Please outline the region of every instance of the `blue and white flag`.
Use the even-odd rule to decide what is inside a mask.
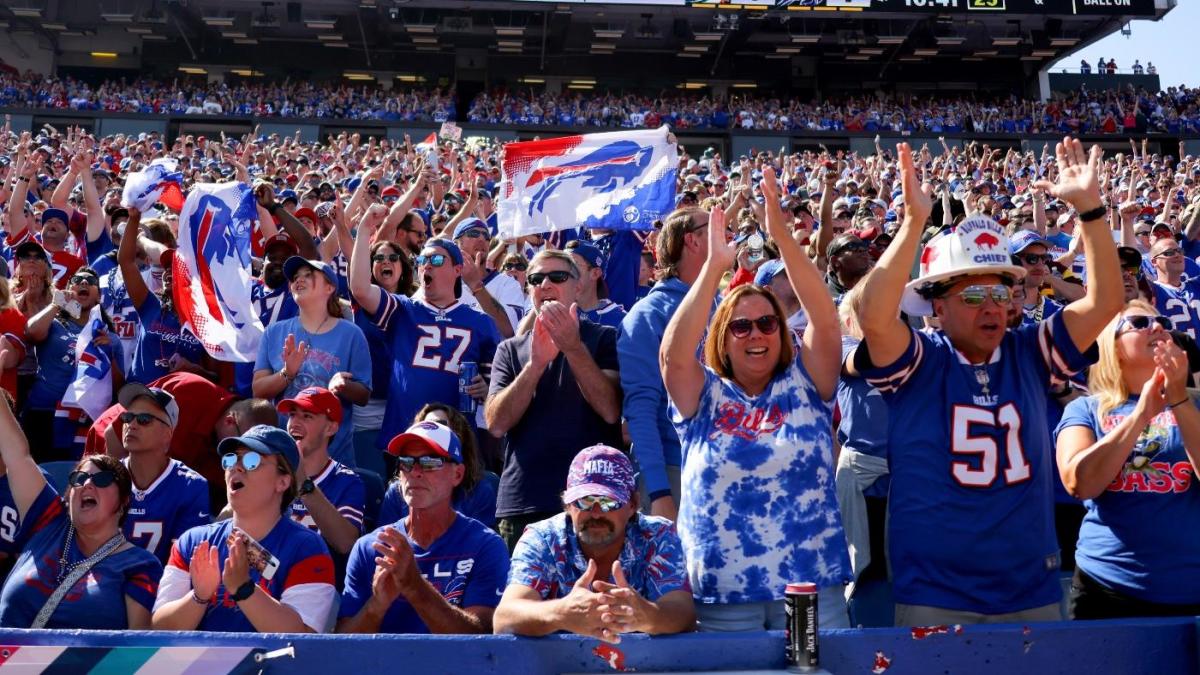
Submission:
[[[62,403],[64,407],[81,409],[93,420],[98,418],[110,405],[112,398],[112,363],[107,353],[95,341],[98,336],[107,332],[102,318],[100,306],[96,305],[90,311],[87,321],[76,338],[75,349],[75,359],[76,367],[75,376],[63,396]],[[109,340],[115,340],[117,336],[109,334]]]
[[[178,171],[178,160],[167,158],[153,160],[144,170],[127,175],[121,202],[125,208],[134,207],[143,212],[150,210],[160,199],[172,209],[178,211],[183,203],[182,192],[182,173]]]
[[[673,209],[678,166],[678,153],[667,126],[658,129],[601,133],[508,144],[504,146],[503,177],[497,211],[500,237],[507,239],[535,233],[583,228],[646,230]]]
[[[257,217],[255,200],[250,188],[241,182],[217,183],[196,184],[189,193],[179,217],[179,245],[173,259],[173,294],[176,308],[182,324],[195,335],[212,357],[222,361],[254,362],[264,329],[251,298],[251,260],[250,241],[253,223]]]

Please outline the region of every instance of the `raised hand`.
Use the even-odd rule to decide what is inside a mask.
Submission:
[[[194,593],[198,598],[212,600],[221,581],[221,573],[219,565],[219,552],[216,546],[211,545],[208,541],[202,541],[197,547],[189,564],[189,572]]]
[[[919,227],[923,227],[932,211],[932,188],[930,184],[921,182],[917,174],[910,145],[906,142],[897,144],[897,150],[905,209],[905,219],[910,220]]]
[[[542,322],[558,350],[565,352],[571,351],[581,346],[577,305],[573,303],[569,308],[558,301],[547,301],[542,306],[539,314],[538,321]]]
[[[736,258],[737,246],[733,241],[727,240],[727,234],[724,211],[715,204],[710,212],[707,232],[708,252],[707,263],[712,265],[718,270],[722,272],[731,268]]]
[[[1099,167],[1102,157],[1102,152],[1098,145],[1093,145],[1090,152],[1085,154],[1082,143],[1077,139],[1066,136],[1055,148],[1058,176],[1057,181],[1052,183],[1047,180],[1038,181],[1037,185],[1054,196],[1070,203],[1078,213],[1082,213],[1096,209],[1102,204],[1099,182]]]
[[[530,364],[539,370],[544,370],[559,353],[559,349],[552,338],[543,318],[540,314],[535,318],[530,347]]]
[[[299,372],[307,356],[309,349],[308,344],[303,341],[297,342],[294,334],[289,334],[285,340],[282,352],[282,356],[284,363],[284,368],[290,376],[295,377]]]

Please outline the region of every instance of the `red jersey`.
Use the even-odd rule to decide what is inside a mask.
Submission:
[[[0,310],[0,337],[6,338],[13,349],[17,350],[17,359],[18,363],[24,359],[26,353],[25,332],[26,319],[22,312],[15,308]],[[17,367],[5,369],[0,374],[0,384],[15,400],[17,396]]]

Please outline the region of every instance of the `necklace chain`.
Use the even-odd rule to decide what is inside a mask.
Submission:
[[[86,559],[68,565],[67,560],[72,542],[74,542],[76,531],[73,523],[69,523],[62,551],[59,560],[59,569],[57,577],[57,583],[61,584],[66,577],[70,575],[71,571],[81,565],[89,565],[93,562],[106,556],[113,550],[125,542],[124,534],[119,531]]]

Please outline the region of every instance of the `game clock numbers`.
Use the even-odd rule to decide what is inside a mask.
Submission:
[[[905,6],[911,8],[942,8],[951,9],[956,8],[957,0],[905,0]],[[973,2],[978,0],[967,0]]]
[[[981,10],[1006,11],[1005,0],[966,0],[968,10]]]

